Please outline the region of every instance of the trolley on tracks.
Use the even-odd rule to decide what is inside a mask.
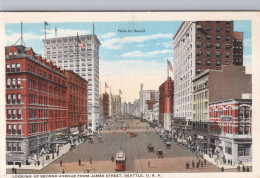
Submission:
[[[121,149],[117,152],[116,157],[116,161],[115,170],[118,171],[124,171],[126,168],[126,158],[124,150]]]
[[[130,132],[129,135],[130,138],[133,138],[137,135],[133,132]]]

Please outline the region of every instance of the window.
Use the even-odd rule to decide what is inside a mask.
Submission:
[[[250,152],[251,144],[238,144],[238,156],[249,156]]]
[[[207,43],[206,48],[209,49],[213,46],[209,43]]]
[[[226,21],[226,24],[230,24],[230,21]]]
[[[204,108],[207,109],[208,107],[208,102],[205,102],[204,104]]]
[[[208,66],[210,66],[210,61],[208,59],[206,62],[207,67]]]
[[[18,109],[18,119],[21,119],[21,109]]]
[[[197,54],[198,57],[201,56],[201,51],[198,51]]]
[[[219,41],[221,40],[221,37],[220,36],[216,36],[216,40]]]
[[[197,36],[197,40],[200,40],[201,39],[201,35],[199,34],[197,34],[196,38]]]
[[[220,61],[216,61],[216,66],[220,67],[218,66],[220,66]]]
[[[211,40],[211,36],[209,35],[207,35],[206,38],[207,41],[210,41]]]
[[[226,33],[229,33],[230,32],[230,28],[228,26],[226,29]]]
[[[19,63],[18,64],[17,62],[16,67],[17,72],[20,72],[20,67],[21,67]]]
[[[211,26],[207,26],[206,28],[206,32],[207,30],[208,32],[211,30]]]
[[[6,72],[10,72],[10,64],[7,64],[6,67]]]
[[[70,64],[70,67],[73,67],[73,64]]]
[[[230,41],[230,37],[228,36],[226,36],[226,41],[229,42]]]
[[[7,104],[11,104],[11,94],[9,94],[7,98]]]
[[[248,107],[246,107],[245,112],[245,119],[249,119],[250,117],[250,108]]]
[[[201,73],[201,69],[197,69],[196,72],[196,74],[200,74]]]
[[[226,58],[229,58],[230,57],[230,53],[226,53]]]
[[[16,125],[14,124],[11,126],[13,127],[12,130],[12,134],[16,134]]]
[[[7,119],[10,119],[11,117],[11,110],[9,108],[7,111]]]
[[[21,143],[19,141],[17,144],[17,151],[21,151]]]
[[[221,54],[219,53],[221,52],[216,52],[216,57],[218,57],[219,58]]]
[[[227,44],[226,46],[226,50],[230,50],[231,47],[230,44]]]
[[[201,42],[197,42],[196,44],[196,48],[201,48]]]
[[[7,151],[12,151],[12,145],[9,141],[7,144]]]
[[[81,71],[86,71],[86,69],[84,68],[82,68]]]
[[[20,104],[21,102],[21,94],[18,94],[18,96],[17,103]]]
[[[240,124],[238,126],[238,134],[243,134],[243,126],[244,125]]]
[[[208,91],[205,91],[205,99],[209,98],[208,97]]]
[[[21,86],[21,78],[18,78],[17,83],[17,88],[20,88]]]
[[[17,134],[21,135],[21,131],[22,127],[21,129],[21,124],[18,124],[18,127]]]
[[[206,53],[206,57],[210,57],[211,56],[211,52],[207,51]]]
[[[15,88],[16,83],[16,79],[13,79],[12,82],[12,88]]]
[[[239,118],[242,119],[244,115],[244,109],[245,108],[241,107],[239,109]]]
[[[230,142],[225,142],[225,153],[232,155],[232,143]]]
[[[17,95],[13,94],[12,99],[12,104],[15,104],[16,102],[16,96]]]
[[[12,64],[12,72],[15,72],[15,64]]]
[[[217,27],[216,30],[216,32],[220,32],[221,31],[221,27]]]
[[[10,88],[11,79],[7,79],[7,88]]]
[[[12,112],[12,118],[15,119],[16,117],[16,109],[13,109]]]
[[[225,65],[229,65],[229,61],[225,61]]]
[[[216,44],[216,49],[220,49],[221,47],[221,45],[220,44]]]
[[[201,65],[201,61],[199,60],[197,60],[196,63],[197,65]]]
[[[250,126],[251,125],[247,124],[245,126],[245,134],[249,134],[250,132]]]

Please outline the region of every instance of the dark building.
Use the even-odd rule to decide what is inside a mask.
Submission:
[[[75,134],[81,133],[84,132],[88,125],[88,82],[83,78],[74,72],[72,71],[67,70],[66,69],[65,74],[67,78],[68,90],[67,89],[68,117],[68,133]]]
[[[174,90],[173,92],[174,87],[174,83],[170,76],[159,88],[159,123],[163,128],[164,126],[164,118],[166,117],[170,117],[168,118],[170,122],[172,114],[173,114],[173,98]],[[170,127],[169,125],[168,127]]]
[[[108,118],[109,116],[109,110],[110,112],[109,105],[109,94],[105,93],[103,95],[103,118]]]

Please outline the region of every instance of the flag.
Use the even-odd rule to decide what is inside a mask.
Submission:
[[[50,24],[45,21],[44,23],[47,28],[48,26],[50,31]]]
[[[82,41],[82,44],[79,38],[78,33],[77,34],[77,41],[79,48],[80,46],[82,50],[84,47],[84,43]]]
[[[105,88],[109,88],[106,82],[105,83]]]
[[[119,93],[122,94],[121,90],[119,88]]]
[[[167,60],[168,65],[169,69],[173,72],[173,67],[169,60]]]

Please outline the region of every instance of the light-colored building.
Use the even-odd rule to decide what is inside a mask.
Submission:
[[[113,103],[112,101],[113,108],[112,112],[113,114],[113,116],[120,116],[121,114],[121,97],[118,95],[113,95],[112,98]]]
[[[51,60],[55,65],[64,69],[73,71],[87,80],[88,80],[88,126],[94,130],[99,122],[100,124],[99,118],[100,120],[99,93],[99,47],[101,44],[98,38],[95,34],[91,35],[86,35],[65,37],[55,38],[50,38],[43,40],[45,49],[45,56],[47,60]],[[80,39],[80,43],[84,43],[84,47],[82,48],[78,46],[78,38]]]
[[[142,90],[139,92],[140,96],[140,107],[141,117],[144,119],[148,119],[150,116],[150,112],[151,111],[148,111],[153,109],[153,105],[159,101],[159,91],[153,90]]]
[[[152,122],[157,123],[155,124],[159,124],[159,102],[157,102],[157,103],[153,105],[153,117]]]

